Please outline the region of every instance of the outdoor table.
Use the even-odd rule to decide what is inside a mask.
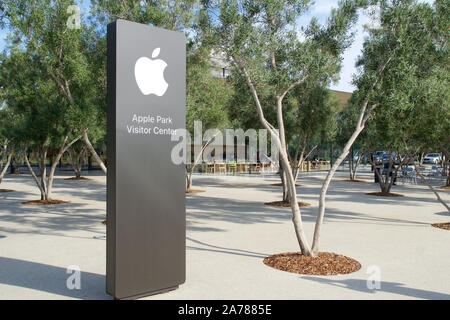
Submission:
[[[231,161],[233,162],[229,162],[228,165],[228,170],[226,171],[236,173],[237,168],[237,164],[236,161]]]
[[[217,164],[217,171],[220,173],[226,173],[226,163],[221,162],[217,162],[216,164],[215,162],[215,167]]]
[[[247,163],[243,162],[242,162],[240,163],[239,164],[239,172],[246,172],[247,170]]]
[[[213,163],[207,163],[205,164],[206,168],[206,173],[215,173],[215,164]]]

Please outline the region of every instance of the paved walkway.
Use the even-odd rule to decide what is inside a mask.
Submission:
[[[271,186],[278,178],[194,176],[194,186],[208,192],[187,195],[187,281],[177,290],[149,298],[159,299],[450,299],[450,232],[430,227],[431,222],[450,222],[450,216],[434,198],[431,192],[422,186],[395,186],[393,192],[404,194],[405,198],[382,198],[367,196],[365,192],[378,191],[377,184],[342,182],[343,176],[335,178],[329,190],[328,205],[322,237],[322,251],[336,252],[357,259],[363,265],[360,271],[347,275],[320,277],[299,275],[275,270],[264,265],[261,259],[270,254],[298,250],[289,209],[264,206],[262,202],[280,200],[281,187]],[[52,206],[25,206],[20,202],[39,198],[38,190],[29,175],[11,176],[7,175],[0,187],[19,191],[0,194],[0,299],[111,299],[105,292],[105,226],[100,223],[105,217],[105,176],[92,176],[90,181],[67,181],[57,176],[54,187],[54,199],[71,200],[71,204]],[[307,235],[311,240],[322,176],[314,175],[298,180],[303,185],[296,189],[304,201],[310,202],[313,206],[301,209]],[[67,269],[70,265],[78,265],[82,271],[80,291],[66,289]],[[381,271],[381,289],[373,290],[367,288],[368,271],[376,270],[372,266]],[[450,202],[450,191],[441,191],[442,197]]]

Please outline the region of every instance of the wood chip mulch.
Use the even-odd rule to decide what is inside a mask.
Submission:
[[[441,186],[436,188],[439,188],[437,189],[446,190],[450,190],[450,186]]]
[[[46,205],[61,204],[65,204],[70,203],[70,201],[66,201],[60,200],[50,199],[52,200],[34,200],[23,202],[22,203],[22,204],[27,205]]]
[[[282,186],[282,183],[273,183],[275,184],[270,184],[273,186]],[[294,185],[297,187],[301,186],[303,185],[297,184]]]
[[[434,227],[439,228],[447,230],[450,230],[450,222],[446,223],[435,223],[431,225]]]
[[[190,194],[191,193],[197,193],[206,192],[206,190],[194,189],[189,189],[185,191],[187,192],[186,193]]]
[[[404,197],[404,195],[393,193],[378,192],[374,192],[372,193],[366,193],[366,195],[375,196],[392,197]]]
[[[368,182],[368,181],[356,179],[342,179],[342,181],[353,182],[364,183]]]
[[[290,202],[278,201],[274,201],[272,202],[267,202],[263,204],[271,206],[286,207],[291,207]],[[298,202],[299,207],[306,207],[311,206],[311,204],[306,202],[300,202],[302,201]]]
[[[293,273],[312,275],[329,275],[346,274],[358,271],[361,267],[361,264],[357,261],[351,258],[339,254],[324,252],[320,252],[317,257],[311,257],[305,256],[298,252],[289,252],[285,253],[277,254],[264,258],[263,263],[276,269]]]
[[[63,179],[65,180],[90,180],[89,178],[83,177],[72,177],[68,178]]]
[[[16,192],[14,191],[16,190],[6,189],[0,189],[0,193]]]

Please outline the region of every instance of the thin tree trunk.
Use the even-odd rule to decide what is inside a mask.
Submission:
[[[214,138],[218,135],[219,131],[209,139],[207,140],[205,144],[203,144],[201,149],[199,153],[195,159],[194,158],[194,162],[190,169],[189,171],[188,169],[186,180],[187,178],[186,185],[186,191],[190,190],[192,186],[192,175],[195,168],[198,164],[201,159],[202,159],[202,155],[207,146],[212,142]]]
[[[349,173],[349,174],[351,180],[353,176],[353,145],[351,148],[351,151],[348,156]]]
[[[42,187],[41,183],[38,178],[31,166],[29,161],[27,153],[27,149],[25,147],[24,152],[24,157],[26,165],[32,176],[35,181],[35,182],[39,189],[41,194],[41,200],[42,200],[45,194],[45,192]]]
[[[291,163],[290,165],[289,156],[287,150],[285,136],[285,132],[283,116],[282,109],[282,97],[277,95],[276,99],[277,121],[279,130],[280,148],[285,152],[286,158],[288,162],[286,168],[284,163],[283,166],[283,173],[285,176],[284,182],[290,183],[289,179],[287,176],[289,170],[292,173]],[[289,193],[287,192],[285,197],[283,197],[283,201],[288,203],[292,200],[290,187],[288,186]],[[294,182],[294,189],[295,187],[295,180]]]
[[[76,153],[73,148],[69,149],[68,149],[67,153],[69,157],[70,164],[73,170],[74,170],[75,176],[76,178],[80,178],[82,173],[83,158],[85,158],[87,149],[87,146],[84,144],[81,149],[80,152]],[[74,152],[75,154],[77,156],[74,156]]]
[[[302,254],[307,256],[311,256],[311,250],[305,235],[302,222],[300,209],[299,209],[296,192],[294,179],[286,150],[285,145],[283,141],[284,137],[284,126],[282,120],[282,107],[281,103],[282,99],[287,93],[291,89],[306,79],[306,76],[292,84],[281,96],[277,98],[277,117],[279,121],[279,131],[278,135],[275,128],[265,119],[263,110],[256,89],[253,84],[252,80],[245,67],[240,60],[233,58],[237,65],[244,75],[253,97],[260,120],[262,124],[272,135],[273,141],[279,149],[280,159],[280,163],[285,169],[290,196],[290,200],[292,215],[292,219],[296,235]]]
[[[422,152],[420,158],[419,165],[422,166],[423,165],[424,157],[424,152]]]
[[[384,180],[384,178],[381,172],[378,170],[377,169],[376,165],[370,157],[369,160],[369,161],[378,178],[379,182]]]
[[[358,156],[358,160],[357,160],[355,165],[353,169],[352,168],[352,173],[351,180],[356,180],[356,175],[359,167],[361,163],[362,155],[362,151],[363,149],[360,150],[360,155]]]
[[[348,154],[350,147],[354,142],[364,127],[359,125],[348,141],[341,154],[331,168],[326,177],[321,189],[319,200],[319,204],[318,213],[316,221],[314,234],[313,239],[312,252],[313,256],[317,256],[319,252],[320,238],[320,233],[325,211],[325,203],[326,193],[328,189],[330,183],[335,173],[340,165]]]
[[[187,172],[186,173],[186,191],[189,191],[192,187],[192,174]]]
[[[303,139],[302,140],[302,135],[300,133],[298,139],[293,162],[292,169],[294,173],[294,177],[296,182],[298,176],[299,162],[302,161],[306,147],[306,143],[307,135],[303,135]],[[302,147],[302,150],[300,154],[300,159],[298,156],[299,150],[300,152],[300,147]]]
[[[446,182],[446,186],[450,186],[450,153],[447,148],[446,148],[441,144],[443,143],[439,143],[441,148],[443,151],[445,155],[445,162],[444,171],[442,172],[446,172],[447,176]]]
[[[298,202],[295,185],[295,181],[293,176],[285,150],[281,151],[280,149],[280,157],[284,167],[288,167],[288,170],[285,171],[288,184],[289,195],[289,199],[293,216],[292,220],[294,225],[294,229],[297,237],[302,254],[306,256],[311,256],[311,250],[305,235],[299,207]]]
[[[5,164],[5,165],[0,173],[0,184],[1,184],[5,174],[6,174],[8,168],[11,162],[12,154],[12,152],[11,151],[8,155],[7,160]],[[1,165],[0,168],[2,168]]]
[[[95,150],[90,141],[87,133],[88,129],[84,129],[82,135],[83,141],[84,141],[90,152],[100,167],[104,173],[105,174],[107,173],[107,169],[105,165]]]
[[[51,191],[54,178],[54,174],[59,161],[64,153],[77,141],[81,138],[77,137],[71,141],[67,144],[66,145],[69,135],[70,134],[67,134],[63,141],[57,154],[51,166],[48,179],[47,190],[47,200],[49,200],[51,195]]]
[[[76,177],[77,175],[77,166],[76,166],[74,157],[73,153],[73,149],[69,149],[67,152],[69,159],[70,164],[75,173]]]
[[[289,200],[289,195],[286,178],[282,163],[280,161],[279,166],[280,170],[280,176],[282,187],[282,201],[284,202],[288,202]]]
[[[82,160],[82,156],[80,154],[78,157],[78,160],[76,164],[75,175],[75,176],[77,179],[81,178],[82,170],[82,164],[83,164]]]
[[[312,255],[317,256],[320,244],[320,233],[325,212],[325,206],[326,194],[330,183],[336,171],[349,152],[350,148],[364,128],[366,123],[377,104],[373,105],[366,111],[369,101],[369,97],[367,96],[362,105],[355,130],[345,146],[342,152],[328,173],[324,182],[320,193],[318,213],[315,226],[312,248]],[[379,69],[379,75],[383,72],[392,57],[391,55]],[[379,76],[373,82],[370,88],[370,92],[373,90],[378,82]]]
[[[392,180],[391,176],[390,172],[391,173],[394,160],[393,160],[392,156],[392,152],[390,149],[389,154],[389,166],[387,169],[386,175],[383,181],[382,180],[378,180],[380,181],[380,186],[381,192],[386,193],[390,193],[390,181]]]
[[[299,173],[301,167],[306,160],[307,162],[307,158],[308,160],[310,156],[318,146],[318,144],[316,144],[308,153],[306,156],[301,157],[297,168],[295,177],[295,181],[297,181],[297,180]]]
[[[187,173],[187,180],[186,191],[190,190],[192,186],[192,178],[193,172],[195,168],[198,164],[201,158],[202,158],[202,154],[204,150],[209,143],[207,144],[206,144],[202,147],[200,152],[194,160],[194,162],[190,169]]]
[[[41,177],[40,182],[42,187],[43,193],[42,195],[41,193],[41,200],[48,200],[48,195],[46,179],[46,165],[47,151],[47,147],[43,147],[40,152],[40,159]]]
[[[450,165],[448,165],[447,168],[447,173],[446,186],[449,187],[450,185]]]
[[[305,150],[306,148],[306,139],[303,140],[305,141],[302,147],[302,150],[298,159],[297,157],[297,153],[296,153],[295,157],[294,168],[293,166],[294,178],[296,182],[299,174],[300,168],[303,162]]]
[[[8,139],[5,139],[3,145],[4,146],[0,146],[0,169],[2,168],[3,164],[3,157],[5,153],[6,155],[8,143]]]
[[[409,160],[406,156],[399,164],[396,168],[392,174],[387,190],[388,193],[390,193],[390,191],[394,182],[395,182],[399,169],[403,167],[403,165],[409,161]]]

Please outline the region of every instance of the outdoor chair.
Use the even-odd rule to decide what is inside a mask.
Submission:
[[[407,183],[410,183],[417,184],[416,178],[417,180],[417,175],[415,171],[414,172],[414,168],[409,167],[403,170],[402,171],[402,176],[403,180]]]
[[[226,173],[226,163],[217,163],[217,168],[219,173],[227,174]]]
[[[444,168],[442,167],[436,166],[432,166],[430,173],[429,173],[428,177],[431,183],[434,180],[439,181],[437,180],[443,179],[443,172]]]
[[[255,163],[251,165],[252,171],[252,172],[259,173],[261,172],[261,164],[257,163]]]
[[[215,173],[215,164],[213,163],[206,163],[206,173]]]
[[[228,164],[228,172],[231,172],[229,173],[233,172],[233,174],[235,174],[237,170],[237,165],[236,161],[230,161]]]
[[[443,167],[436,166],[432,166],[431,175],[436,176],[440,176],[442,175]]]

